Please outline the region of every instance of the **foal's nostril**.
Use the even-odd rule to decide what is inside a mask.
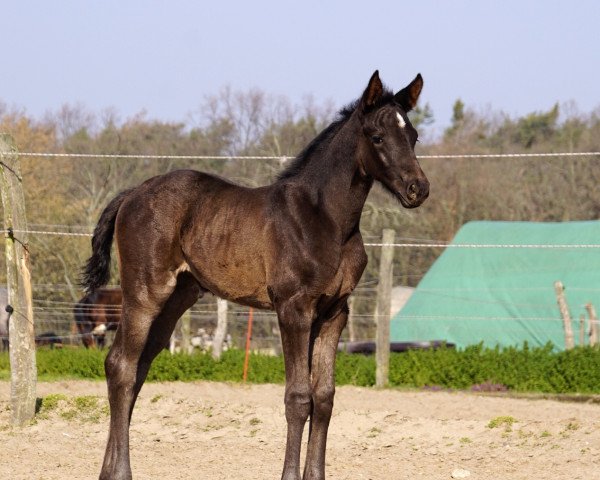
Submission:
[[[407,194],[408,198],[412,201],[416,200],[418,192],[418,187],[416,183],[412,183],[408,186],[407,190]]]

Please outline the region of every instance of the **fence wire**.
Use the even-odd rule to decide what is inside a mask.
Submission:
[[[554,249],[558,250],[579,249],[600,249],[600,244],[501,244],[453,243],[432,239],[405,239],[410,241],[391,243],[382,243],[378,237],[370,236],[364,246],[377,248],[387,246],[405,249],[521,249]],[[24,157],[45,157],[89,159],[185,160],[212,160],[231,161],[240,160],[263,161],[277,161],[282,165],[294,158],[289,156],[181,155],[154,155],[30,152],[19,152],[18,155]],[[34,312],[37,324],[47,330],[54,329],[53,338],[77,342],[85,335],[72,332],[74,302],[35,298],[34,303]],[[536,159],[559,158],[600,159],[600,151],[586,152],[516,153],[494,154],[442,154],[418,155],[418,159],[444,159],[449,160],[468,159]],[[4,235],[25,234],[36,236],[52,236],[89,238],[93,235],[88,226],[40,224],[35,228],[24,230],[3,229]],[[217,312],[215,305],[198,304],[189,311],[190,319],[196,331],[216,326]],[[488,322],[496,321],[507,322],[524,320],[521,318],[510,317],[462,316],[443,316],[405,315],[404,318],[416,321],[426,319],[439,319],[459,321],[478,322],[478,328],[485,329]],[[355,328],[363,329],[360,340],[373,340],[378,315],[358,311],[352,313],[352,320]],[[254,319],[259,329],[261,339],[278,343],[278,337],[270,335],[277,324],[275,312],[255,312]],[[242,307],[232,307],[228,312],[228,322],[232,328],[242,332],[245,328],[249,312]],[[357,287],[355,296],[367,298],[376,291],[376,284],[364,282]],[[528,317],[527,320],[538,322],[562,322],[561,316],[546,316]],[[61,286],[40,284],[33,287],[39,290],[55,291]],[[441,289],[428,294],[447,296],[450,289]],[[63,285],[62,289],[70,289],[71,285]],[[591,288],[586,290],[596,292],[600,289]],[[95,307],[91,305],[85,308]]]
[[[18,152],[19,156],[33,157],[80,158],[95,159],[93,158],[113,159],[190,160],[221,160],[225,161],[238,160],[272,160],[285,162],[296,158],[292,156],[251,156],[229,155],[156,155],[122,154],[80,153],[25,152]],[[594,151],[592,152],[561,152],[539,153],[515,153],[493,154],[431,154],[417,155],[418,159],[491,159],[514,158],[559,158],[563,157],[568,158],[579,157],[583,158],[600,157],[600,152]]]
[[[471,249],[482,248],[497,249],[499,248],[512,249],[524,248],[529,249],[591,249],[600,248],[600,244],[487,244],[465,243],[454,243],[434,241],[424,241],[426,242],[392,243],[365,242],[364,245],[370,247],[379,247],[390,246],[396,248],[462,248]],[[30,235],[44,235],[72,237],[92,237],[94,233],[80,233],[67,231],[35,230],[5,229],[1,231],[6,235],[22,233]],[[79,225],[62,226],[71,229],[85,229],[86,227]]]

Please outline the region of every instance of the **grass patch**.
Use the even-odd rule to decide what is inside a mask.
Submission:
[[[38,419],[46,419],[50,418],[51,414],[56,414],[66,420],[77,420],[85,422],[97,423],[109,415],[109,407],[107,403],[101,402],[99,397],[95,396],[81,396],[70,398],[63,394],[51,394],[36,400],[37,407],[36,411]]]
[[[43,411],[47,413],[57,409],[60,402],[64,402],[68,401],[68,397],[63,394],[50,394],[45,397],[41,398],[39,411]]]
[[[576,422],[570,422],[565,428],[565,430],[571,431],[575,431],[579,429],[580,428],[580,424]]]
[[[98,408],[98,400],[99,400],[97,396],[80,396],[73,399],[74,406],[77,410],[83,413],[88,412],[94,410]]]
[[[491,429],[498,428],[504,426],[505,432],[511,432],[513,424],[517,422],[515,418],[511,416],[499,416],[494,418],[488,423],[487,427]]]

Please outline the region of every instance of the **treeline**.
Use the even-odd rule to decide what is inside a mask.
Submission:
[[[66,106],[41,118],[34,118],[23,111],[11,109],[0,103],[0,131],[12,133],[20,152],[91,153],[115,155],[294,156],[335,117],[335,109],[330,105],[317,105],[309,99],[297,106],[285,98],[270,96],[258,90],[240,92],[224,89],[219,94],[206,97],[204,103],[183,122],[167,122],[149,118],[143,113],[123,121],[114,110],[94,114],[81,106]],[[597,219],[600,215],[600,202],[598,157],[578,158],[551,157],[547,158],[481,159],[423,159],[421,163],[431,183],[431,196],[421,208],[407,211],[379,187],[372,191],[363,214],[362,229],[367,242],[379,239],[383,228],[395,228],[398,240],[424,240],[449,241],[464,222],[483,219],[504,220],[556,221]],[[31,157],[22,157],[22,164],[29,228],[79,232],[91,232],[103,207],[116,193],[149,177],[178,168],[192,168],[210,171],[247,185],[256,186],[272,182],[285,163],[279,160],[222,160]],[[413,120],[426,140],[418,145],[418,154],[526,153],[600,151],[600,110],[583,114],[571,105],[553,105],[547,110],[515,118],[500,112],[479,112],[456,100],[450,125],[442,134],[435,136],[430,133],[435,125],[432,109],[427,104],[414,111]],[[35,235],[30,237],[33,274],[36,298],[73,301],[80,293],[77,284],[81,266],[90,253],[89,238]],[[397,249],[394,284],[415,286],[441,250],[437,249]],[[367,285],[376,283],[378,248],[369,248],[371,260],[363,279]],[[362,313],[373,312],[373,303],[366,291],[356,306]],[[0,268],[0,283],[6,273],[3,264]],[[64,289],[51,288],[60,284]]]

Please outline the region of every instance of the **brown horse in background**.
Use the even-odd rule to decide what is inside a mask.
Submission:
[[[85,286],[90,293],[108,282],[112,239],[116,237],[123,297],[122,319],[105,363],[111,414],[109,436],[100,478],[104,480],[130,480],[129,427],[134,405],[154,357],[166,346],[179,317],[205,292],[248,306],[275,310],[279,319],[286,374],[285,403],[287,438],[282,480],[324,480],[327,431],[332,412],[335,387],[334,368],[337,344],[348,317],[347,299],[361,278],[367,259],[359,227],[362,210],[374,181],[378,181],[407,208],[417,207],[428,197],[429,185],[413,151],[418,136],[406,113],[414,107],[424,84],[420,75],[396,94],[384,88],[376,71],[360,99],[339,113],[339,118],[318,135],[271,186],[246,188],[212,175],[192,170],[176,171],[149,179],[141,185],[117,195],[102,212],[92,240],[92,254],[85,267]],[[310,423],[304,474],[300,475],[300,455],[303,430],[310,416]]]
[[[121,319],[122,299],[122,290],[119,288],[101,288],[89,293],[88,293],[77,302],[74,308],[74,316],[77,329],[83,343],[86,348],[94,347],[103,348],[105,345],[105,335],[107,331],[115,331]]]

